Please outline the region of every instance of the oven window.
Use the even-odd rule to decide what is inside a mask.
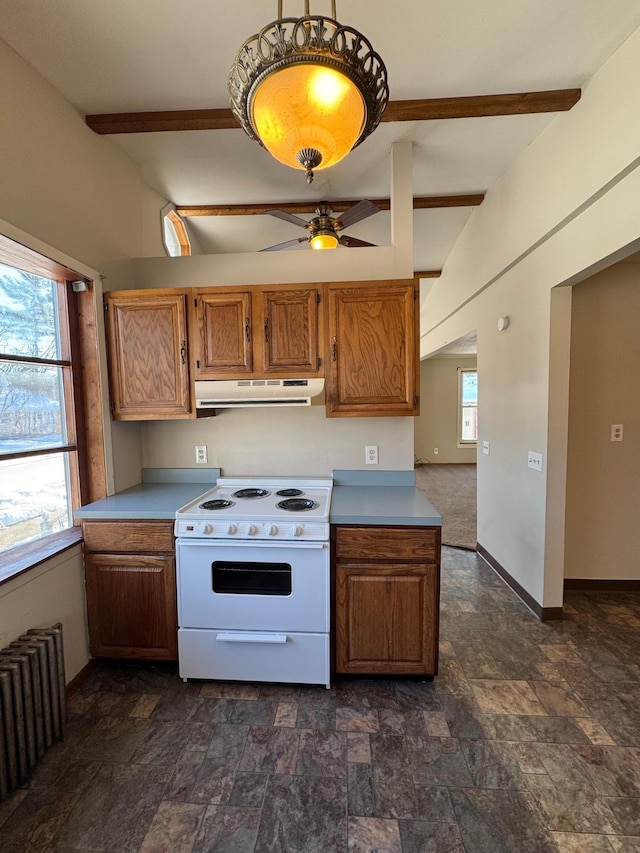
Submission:
[[[286,596],[292,593],[292,569],[289,563],[273,563],[242,561],[224,561],[220,560],[212,562],[212,588],[215,593],[267,595],[275,595]]]

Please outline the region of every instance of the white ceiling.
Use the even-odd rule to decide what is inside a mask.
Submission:
[[[226,77],[236,51],[247,38],[278,16],[275,0],[0,0],[0,36],[58,89],[83,114],[137,111],[227,108]],[[640,0],[485,0],[480,4],[461,0],[403,0],[402,4],[379,0],[337,0],[337,19],[364,32],[387,65],[391,100],[521,92],[584,87],[589,78],[640,23]],[[313,186],[307,187],[302,173],[280,165],[239,129],[114,135],[110,138],[140,164],[147,182],[176,205],[271,203],[389,197],[389,150],[396,139],[414,142],[414,196],[487,192],[523,148],[555,117],[549,114],[440,121],[383,123],[364,143],[333,169],[317,172]],[[190,218],[187,222],[203,252],[251,251],[305,234],[302,230],[268,216]],[[442,268],[473,207],[414,211],[414,269]],[[390,215],[382,212],[348,230],[347,234],[378,244],[390,243]],[[303,15],[303,0],[284,0],[285,16]],[[330,14],[329,0],[311,1],[311,13]]]

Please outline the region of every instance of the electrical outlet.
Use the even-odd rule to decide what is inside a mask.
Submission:
[[[615,424],[611,426],[611,442],[623,442],[623,424]]]
[[[365,460],[366,464],[378,465],[378,448],[377,444],[372,446],[365,446]]]
[[[488,441],[483,441],[482,444],[482,451],[484,455],[490,455],[490,442]]]
[[[439,451],[440,450],[436,447],[433,448],[433,453],[434,455],[438,455]]]
[[[529,451],[528,454],[528,467],[538,472],[542,472],[543,462],[543,458],[542,454]]]
[[[207,446],[195,446],[195,458],[196,464],[206,464],[208,459],[207,450]]]

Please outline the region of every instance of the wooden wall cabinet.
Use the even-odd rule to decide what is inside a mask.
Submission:
[[[153,521],[83,521],[83,527],[88,618],[91,654],[95,657],[125,658],[146,660],[177,661],[177,628],[175,550],[172,521]]]
[[[320,301],[319,287],[308,287],[280,285],[276,287],[230,288],[212,288],[199,290],[194,293],[193,318],[194,374],[197,379],[306,377],[320,375],[318,305]]]
[[[112,413],[115,420],[150,420],[188,418],[195,417],[189,375],[187,323],[187,290],[151,290],[114,291],[105,293],[106,331],[109,352]]]
[[[440,527],[416,527],[334,526],[332,530],[332,547],[335,588],[335,668],[337,673],[359,674],[436,675],[438,666],[440,547]]]
[[[415,281],[373,281],[365,284],[328,284],[325,317],[327,338],[326,403],[328,416],[414,416],[419,414],[418,379],[419,311]]]

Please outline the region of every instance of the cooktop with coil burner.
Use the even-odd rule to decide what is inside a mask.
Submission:
[[[329,513],[333,483],[331,479],[301,478],[219,478],[215,487],[176,512],[175,536],[193,538],[327,540],[329,535]]]

